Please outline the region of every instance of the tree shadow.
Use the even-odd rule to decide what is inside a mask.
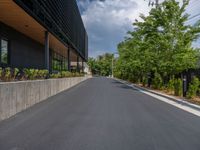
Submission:
[[[137,91],[139,90],[132,88],[134,87],[127,86],[132,84],[128,83],[125,84],[118,81],[112,81],[112,84],[116,84],[116,87],[124,89],[128,89],[136,91]],[[129,85],[126,85],[127,84]]]

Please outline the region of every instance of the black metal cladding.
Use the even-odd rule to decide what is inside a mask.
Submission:
[[[13,0],[18,4],[37,20],[41,23],[56,36],[62,41],[67,44],[71,44],[79,53],[84,59],[88,59],[88,39],[86,31],[83,24],[79,10],[77,5],[76,0]]]

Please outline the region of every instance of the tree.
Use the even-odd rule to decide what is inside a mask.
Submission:
[[[112,61],[113,55],[108,53],[104,53],[106,54],[100,55],[95,59],[93,58],[89,58],[88,63],[88,64],[90,67],[93,74],[97,74],[103,76],[107,76],[111,75],[112,70],[111,66],[112,68]]]
[[[156,74],[161,76],[162,80],[169,80],[174,74],[175,76],[185,71],[197,68],[197,63],[199,59],[199,49],[192,48],[192,43],[199,37],[200,27],[198,23],[195,24],[195,26],[187,25],[185,21],[188,21],[189,15],[184,12],[190,0],[184,0],[182,5],[174,0],[167,0],[162,3],[158,6],[150,11],[149,16],[146,17],[143,15],[140,16],[143,21],[136,21],[133,25],[135,30],[128,32],[129,36],[122,42],[118,45],[119,57],[117,64],[116,71],[115,71],[117,75],[124,79],[124,78],[130,80],[137,81],[149,75],[153,78],[152,75]]]

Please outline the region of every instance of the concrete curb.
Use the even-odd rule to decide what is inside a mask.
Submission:
[[[189,107],[198,111],[200,111],[200,106],[186,101],[186,100],[176,98],[172,96],[166,94],[160,93],[156,91],[151,90],[143,87],[141,87],[135,84],[133,84],[129,82],[119,79],[113,78],[114,79],[129,86],[130,87],[135,88],[133,89],[141,90],[157,95],[168,99],[172,101],[177,103],[178,104]]]

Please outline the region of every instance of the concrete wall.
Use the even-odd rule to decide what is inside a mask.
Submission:
[[[75,77],[77,78],[72,78],[54,79],[42,80],[28,81],[16,82],[0,83],[0,121],[8,118],[23,110],[27,109],[35,104],[40,102],[60,92],[70,88],[79,83],[87,79],[89,77]]]

